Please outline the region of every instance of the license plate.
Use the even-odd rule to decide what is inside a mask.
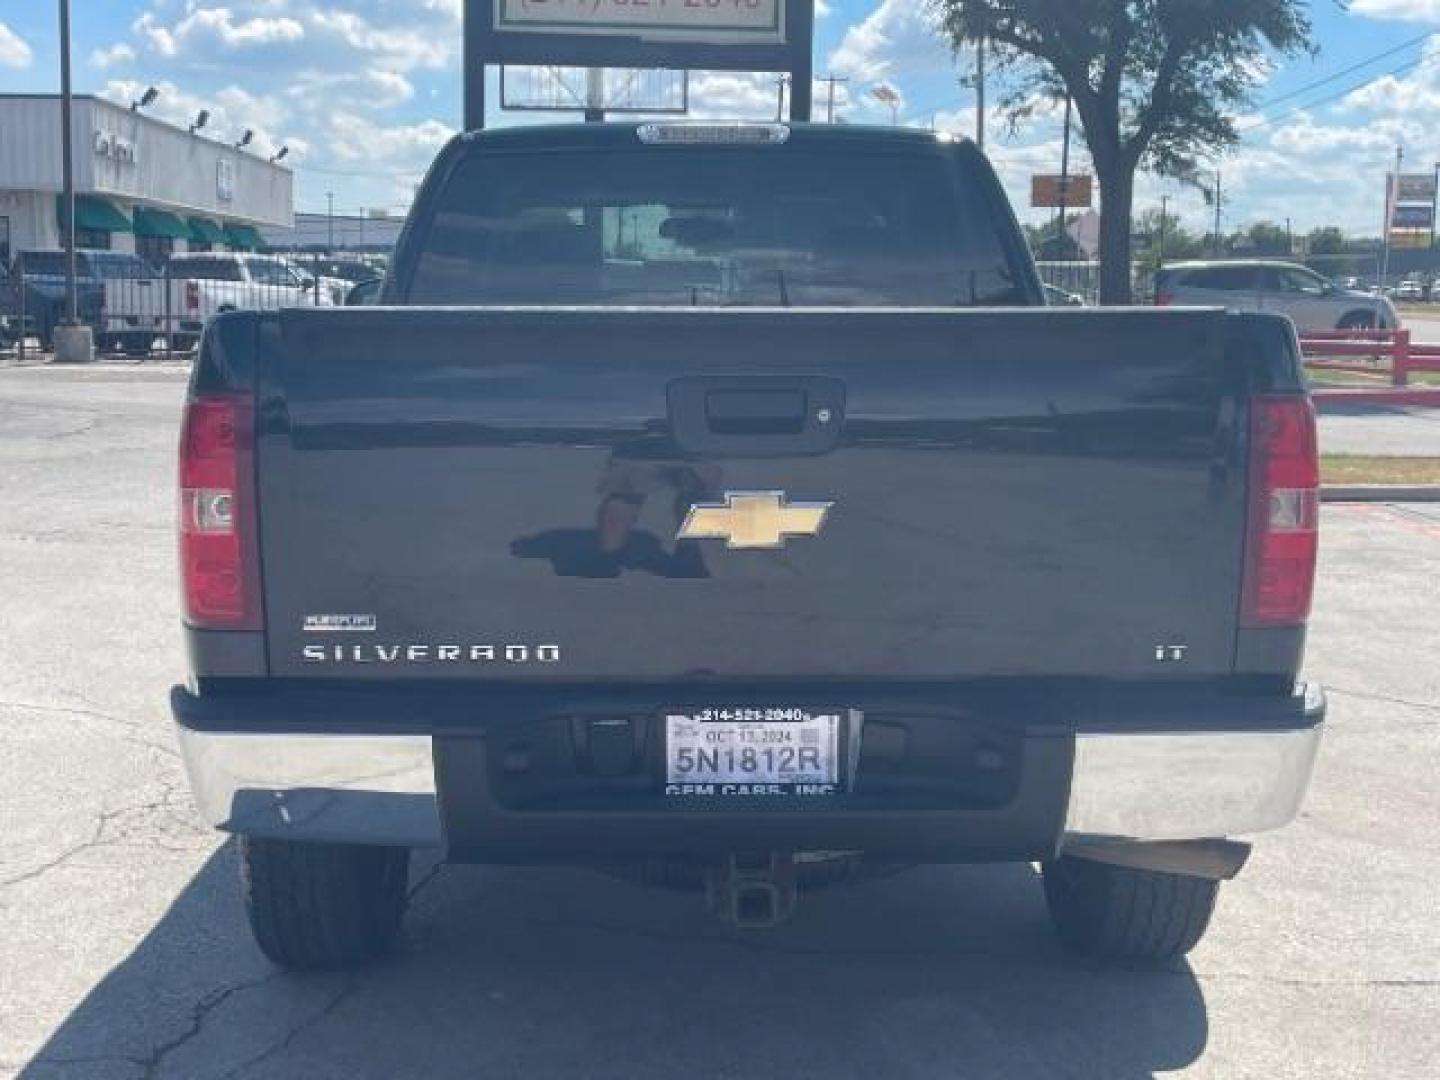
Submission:
[[[721,709],[666,713],[666,793],[677,796],[807,796],[832,795],[840,791],[840,713],[786,707]]]

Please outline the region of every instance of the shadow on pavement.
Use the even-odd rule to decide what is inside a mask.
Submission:
[[[275,971],[254,951],[240,906],[231,844],[212,856],[140,945],[93,989],[20,1074],[26,1080],[96,1080],[115,1077],[431,1078],[468,1077],[826,1077],[1147,1077],[1181,1068],[1199,1057],[1208,1039],[1205,1002],[1188,966],[1162,972],[1091,970],[1064,957],[1050,936],[1038,883],[1029,867],[931,868],[805,897],[795,920],[778,931],[735,933],[711,921],[696,895],[648,890],[586,871],[417,866],[405,948],[392,963],[354,975],[295,976]]]

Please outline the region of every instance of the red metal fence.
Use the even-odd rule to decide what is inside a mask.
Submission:
[[[1332,371],[1368,376],[1388,383],[1357,384],[1353,387],[1323,387],[1314,391],[1318,401],[1345,401],[1364,404],[1375,403],[1440,405],[1440,385],[1426,385],[1413,382],[1411,376],[1422,371],[1440,373],[1440,345],[1415,343],[1411,329],[1385,330],[1306,331],[1300,338],[1306,367],[1315,371]]]

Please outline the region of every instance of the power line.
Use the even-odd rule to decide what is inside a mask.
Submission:
[[[1440,55],[1428,57],[1420,57],[1380,73],[1364,81],[1345,88],[1335,93],[1307,103],[1277,115],[1264,118],[1254,123],[1237,129],[1238,133],[1242,134],[1272,126],[1284,120],[1331,103],[1372,85],[1385,78],[1406,73],[1412,70],[1440,61]]]
[[[1339,80],[1347,75],[1352,74],[1381,60],[1419,45],[1434,36],[1435,31],[1427,31],[1398,45],[1369,57],[1346,68],[1281,95],[1266,102],[1261,109],[1262,113],[1267,112],[1277,105]]]

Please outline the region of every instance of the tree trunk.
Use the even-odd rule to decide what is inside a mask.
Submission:
[[[1131,237],[1134,190],[1134,172],[1121,163],[1101,165],[1097,160],[1096,168],[1101,198],[1100,259],[1100,304],[1105,305],[1123,305],[1133,303],[1131,261]]]

